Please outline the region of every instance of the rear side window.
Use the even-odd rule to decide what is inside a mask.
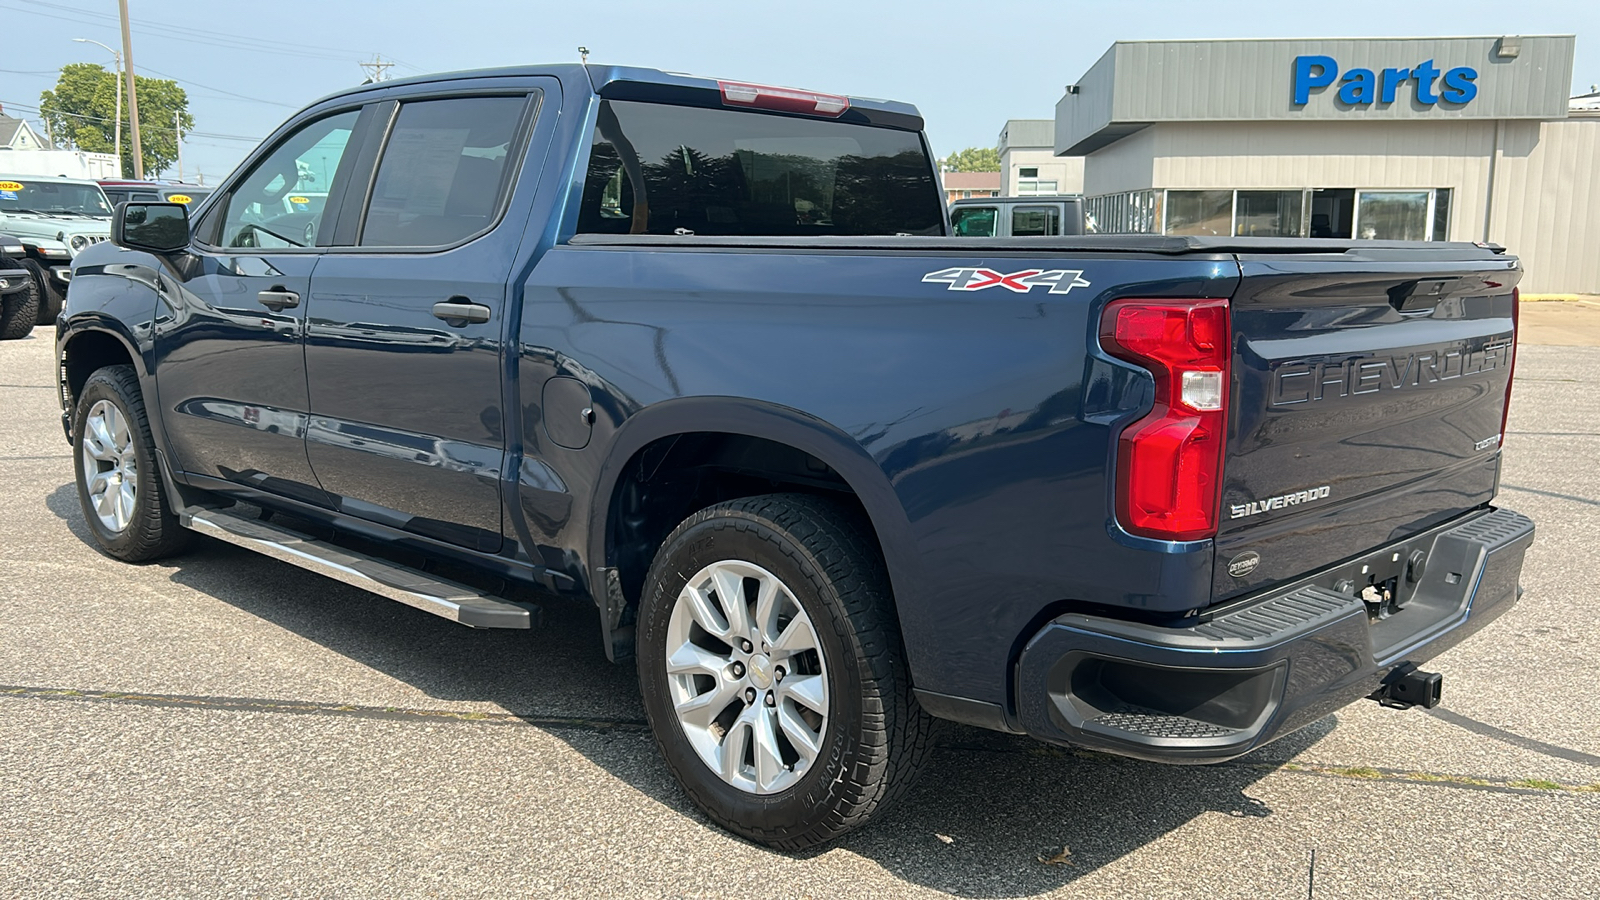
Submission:
[[[523,97],[477,97],[422,101],[402,105],[380,162],[360,245],[367,246],[445,246],[458,243],[486,230],[494,221],[506,183],[510,158],[527,99]]]
[[[628,101],[603,101],[598,118],[577,228],[579,233],[744,236],[941,234],[943,225],[942,198],[918,134],[826,120],[796,118],[735,110],[707,109]]]
[[[1011,232],[1013,236],[1049,236],[1061,234],[1059,209],[1054,207],[1013,207],[1012,212],[1012,227]]]

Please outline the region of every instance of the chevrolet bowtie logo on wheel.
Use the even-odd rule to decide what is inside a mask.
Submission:
[[[944,269],[923,275],[922,282],[947,283],[949,290],[975,291],[998,286],[1019,293],[1027,293],[1037,286],[1049,286],[1049,293],[1064,294],[1076,287],[1089,287],[1091,283],[1082,278],[1082,270],[1026,270],[1010,273],[1003,273],[985,268],[969,268],[957,267]]]

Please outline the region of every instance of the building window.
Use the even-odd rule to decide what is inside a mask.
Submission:
[[[1234,191],[1224,190],[1208,190],[1204,191],[1167,191],[1165,233],[1174,235],[1227,236],[1232,233]]]
[[[1018,196],[1056,194],[1058,181],[1052,180],[1032,180],[1030,181],[1019,181],[1018,186]]]
[[[1242,191],[1237,191],[1233,233],[1238,236],[1283,237],[1302,237],[1302,213],[1305,193],[1299,190],[1285,191]]]
[[[1427,240],[1431,219],[1429,207],[1431,191],[1359,191],[1356,212],[1356,237],[1365,240],[1394,240],[1417,241]]]
[[[1038,176],[1038,167],[1019,167],[1018,172],[1018,177],[1026,179],[1036,179]]]
[[[965,190],[967,191],[962,191],[961,195],[963,199],[967,198],[971,198],[972,194],[971,190]]]
[[[1307,190],[1168,190],[1165,197],[1162,233],[1173,235],[1275,237],[1307,236],[1317,238],[1414,241],[1447,240],[1452,191],[1448,188],[1387,190],[1383,189],[1334,188]]]

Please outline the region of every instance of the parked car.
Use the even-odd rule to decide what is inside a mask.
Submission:
[[[1080,195],[1048,195],[1028,197],[1005,197],[956,200],[949,207],[953,235],[962,237],[1033,236],[1080,235],[1097,231],[1085,213],[1084,198]]]
[[[107,555],[134,562],[178,554],[197,531],[477,628],[531,628],[538,612],[523,590],[594,606],[606,655],[635,661],[645,712],[668,766],[706,816],[749,839],[788,849],[818,844],[868,822],[903,794],[928,755],[935,718],[1164,762],[1208,763],[1240,756],[1365,696],[1396,706],[1437,704],[1442,678],[1418,667],[1515,603],[1532,522],[1494,504],[1513,365],[1519,261],[1490,246],[1145,236],[952,237],[919,112],[907,105],[626,68],[545,66],[428,76],[355,88],[312,104],[272,133],[193,220],[183,205],[131,201],[118,209],[113,241],[80,254],[58,343],[63,417],[87,528]],[[315,161],[340,175],[319,212],[281,211]]]
[[[30,271],[24,267],[25,251],[20,239],[0,233],[0,340],[13,340],[27,336],[37,323],[39,292]]]
[[[180,182],[113,180],[101,180],[99,183],[112,205],[133,200],[180,203],[186,205],[196,205],[211,193],[211,187]]]
[[[55,177],[0,174],[0,230],[19,238],[24,247],[22,263],[36,284],[39,295],[36,324],[54,324],[61,307],[70,273],[69,263],[83,249],[108,238],[111,206],[96,181]]]

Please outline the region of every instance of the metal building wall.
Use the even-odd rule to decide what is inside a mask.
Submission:
[[[1214,121],[1417,121],[1551,119],[1565,116],[1576,41],[1571,35],[1492,37],[1227,40],[1118,42],[1063,96],[1056,106],[1056,152],[1088,153],[1152,123]],[[1407,68],[1430,59],[1440,71],[1467,65],[1477,72],[1477,97],[1468,104],[1420,103],[1408,84],[1392,102],[1353,107],[1337,101],[1337,83],[1314,91],[1306,105],[1292,103],[1294,59],[1314,55],[1333,57],[1344,72],[1359,66],[1376,72],[1388,67]],[[1516,40],[1515,56],[1500,53],[1502,40]]]
[[[1490,240],[1503,244],[1522,258],[1526,272],[1522,290],[1528,293],[1600,293],[1600,117],[1585,116],[1544,123],[1506,123],[1496,161],[1496,188],[1489,217]]]

